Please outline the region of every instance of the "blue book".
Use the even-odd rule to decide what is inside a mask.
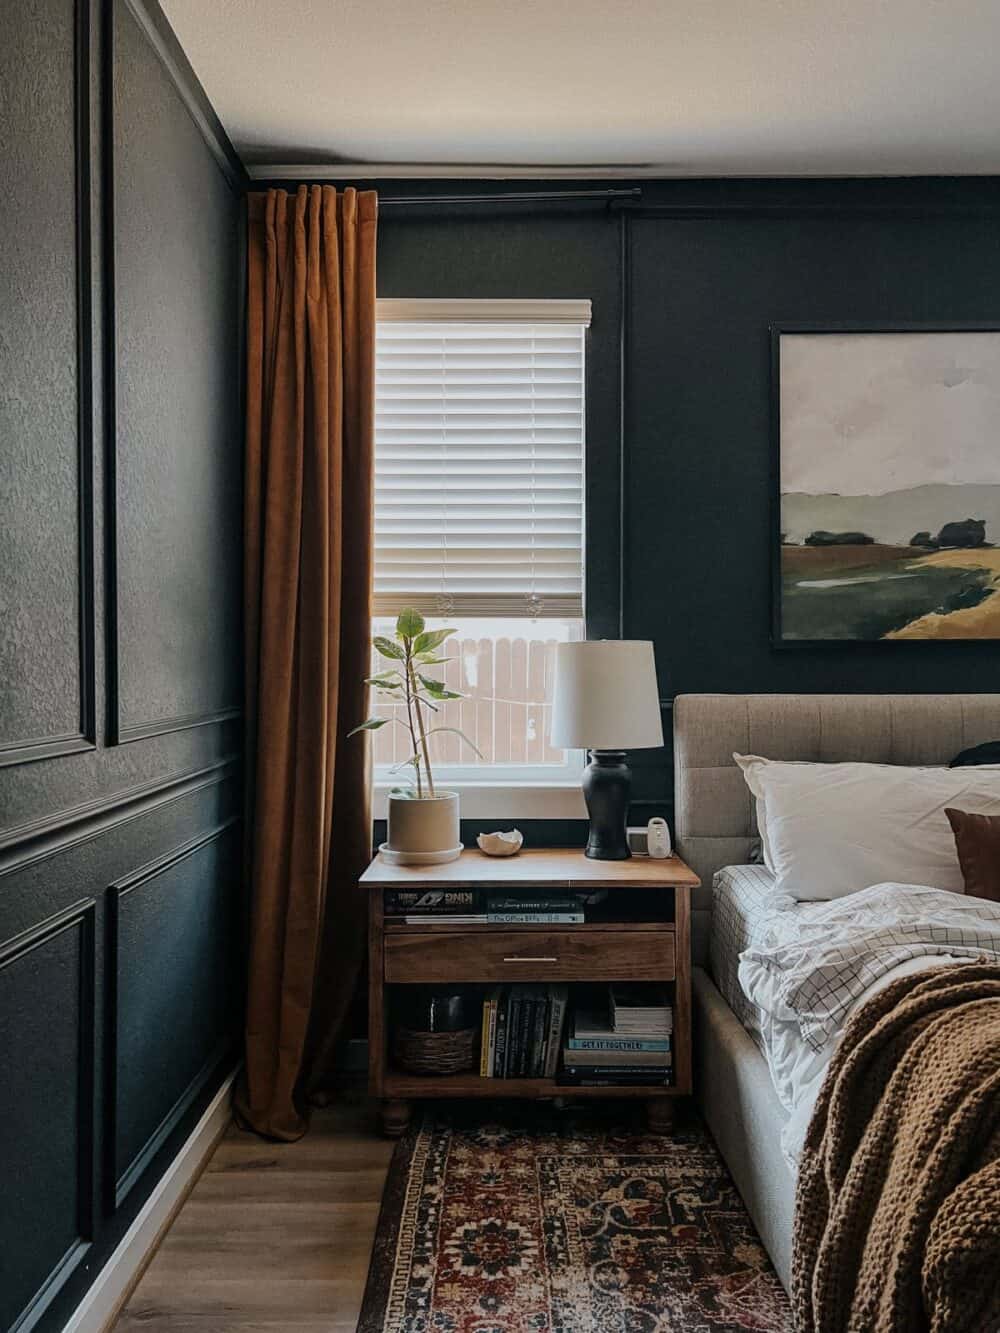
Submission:
[[[586,1037],[582,1038],[570,1037],[566,1043],[569,1049],[583,1051],[620,1051],[669,1052],[671,1048],[671,1038],[643,1038],[621,1037],[596,1038]]]

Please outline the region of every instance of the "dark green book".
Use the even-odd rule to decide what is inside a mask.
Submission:
[[[543,990],[536,994],[532,1002],[532,1028],[531,1055],[529,1071],[529,1076],[533,1078],[541,1078],[543,1070],[547,1012],[548,1006],[546,994]]]

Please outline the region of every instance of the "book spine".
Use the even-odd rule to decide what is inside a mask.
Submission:
[[[579,1087],[656,1087],[669,1085],[671,1079],[653,1074],[641,1077],[632,1075],[618,1076],[579,1076],[570,1074],[564,1071],[555,1077],[558,1086]]]
[[[485,924],[487,919],[485,914],[419,913],[408,913],[401,916],[397,915],[391,918],[394,923],[402,922],[408,925],[423,925],[432,920],[439,924]]]
[[[498,897],[490,896],[487,900],[487,910],[493,912],[527,912],[534,913],[542,911],[563,912],[575,912],[581,909],[576,899],[568,897],[534,898],[530,899],[514,897]]]
[[[551,1021],[551,1012],[553,1003],[551,986],[546,986],[542,1003],[541,1038],[538,1064],[536,1076],[540,1078],[545,1076],[545,1072],[548,1060],[549,1036]]]
[[[516,986],[511,988],[508,1006],[507,1035],[507,1052],[504,1073],[504,1078],[512,1078],[517,1076],[517,1070],[519,1043],[519,1025],[521,1005],[520,990]]]
[[[565,1074],[581,1077],[646,1077],[654,1082],[663,1077],[672,1067],[669,1063],[643,1066],[628,1065],[608,1066],[581,1064],[565,1062],[563,1069]]]
[[[513,992],[510,1031],[510,1052],[508,1060],[508,1066],[507,1077],[514,1078],[519,1077],[522,1043],[521,1022],[524,1000],[518,989]]]
[[[384,890],[383,908],[386,915],[405,914],[419,914],[434,915],[440,913],[453,913],[463,910],[468,914],[485,908],[485,902],[481,901],[482,896],[476,892],[467,890],[418,892],[398,890]]]
[[[417,904],[402,903],[384,908],[386,916],[414,915],[432,918],[441,915],[461,914],[468,915],[480,914],[484,909],[473,903],[465,902],[451,902],[428,907]]]
[[[539,995],[533,1002],[531,1045],[531,1057],[529,1067],[529,1075],[533,1078],[541,1078],[544,1059],[544,1047],[546,1023],[547,999],[545,995]]]
[[[523,1053],[520,1065],[522,1077],[530,1077],[532,1064],[532,1049],[534,1026],[534,1017],[535,1001],[530,992],[525,996],[523,1012]]]
[[[522,996],[519,1004],[517,1029],[518,1037],[516,1072],[517,1077],[526,1077],[530,1052],[530,1036],[531,1004],[528,996]]]
[[[567,912],[534,912],[516,911],[508,912],[488,911],[486,920],[490,924],[582,924],[585,920],[584,913],[579,911]]]
[[[508,1021],[508,1014],[510,999],[510,992],[506,989],[502,989],[498,1002],[497,1027],[495,1049],[493,1065],[493,1077],[501,1078],[505,1076],[506,1068]]]
[[[499,987],[492,992],[490,999],[490,1019],[488,1039],[487,1077],[492,1077],[495,1063],[496,1038],[499,1003]]]
[[[566,1010],[568,993],[566,987],[552,987],[550,995],[549,1030],[544,1077],[553,1078],[558,1067],[561,1035]]]
[[[566,1043],[568,1049],[582,1051],[604,1051],[625,1052],[632,1051],[655,1052],[665,1052],[671,1049],[670,1038],[657,1039],[617,1038],[584,1038],[570,1037]]]
[[[488,1076],[489,1042],[490,1002],[488,998],[483,1001],[482,1009],[481,1032],[480,1061],[479,1073],[481,1078]]]

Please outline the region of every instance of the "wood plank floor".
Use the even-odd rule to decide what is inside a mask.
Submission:
[[[161,1330],[171,1333],[355,1333],[382,1192],[393,1144],[378,1136],[374,1108],[357,1095],[341,1104],[314,1113],[311,1132],[295,1144],[271,1144],[231,1126],[179,1213],[117,1323],[115,1333]]]

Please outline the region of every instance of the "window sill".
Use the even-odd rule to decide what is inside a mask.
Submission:
[[[459,792],[462,819],[587,819],[587,814],[580,783],[518,783],[458,781],[452,783],[445,780],[440,785],[443,790]],[[373,818],[380,820],[387,817],[387,799],[393,784],[375,782],[373,790]]]

